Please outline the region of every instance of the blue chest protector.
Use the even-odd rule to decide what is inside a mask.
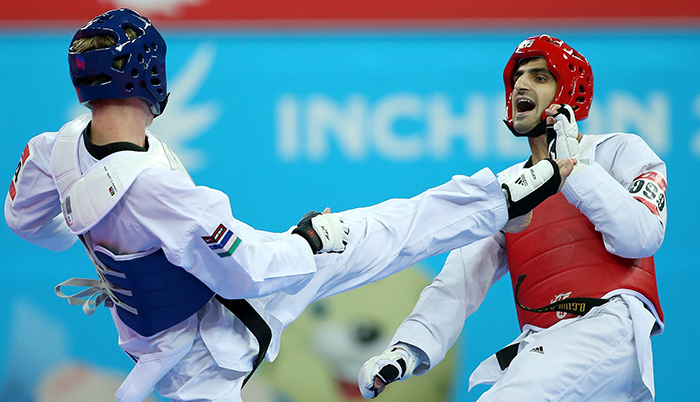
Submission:
[[[271,330],[265,321],[245,299],[226,299],[216,294],[202,282],[184,269],[169,262],[161,248],[153,254],[128,260],[118,261],[95,249],[95,257],[105,266],[114,272],[102,271],[112,293],[122,303],[137,313],[133,313],[114,302],[114,307],[123,322],[142,336],[151,336],[183,321],[195,313],[214,297],[238,318],[253,334],[258,342],[259,348],[252,370],[243,381],[244,386],[264,359],[272,337]]]
[[[118,261],[99,251],[95,251],[95,255],[104,265],[120,274],[113,275],[107,271],[105,277],[115,287],[126,291],[116,291],[117,298],[137,310],[135,314],[117,305],[115,307],[120,318],[124,323],[142,336],[151,336],[183,321],[203,307],[214,295],[213,291],[191,274],[182,268],[170,263],[162,250],[149,255],[125,261]]]

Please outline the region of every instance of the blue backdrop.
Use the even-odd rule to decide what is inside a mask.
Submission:
[[[502,124],[504,101],[502,68],[519,41],[538,32],[505,31],[293,33],[283,32],[167,32],[170,102],[164,115],[157,118],[151,130],[175,149],[198,184],[215,187],[229,194],[235,217],[260,229],[283,232],[307,211],[330,206],[334,211],[373,204],[392,197],[409,197],[449,179],[452,174],[471,174],[487,165],[496,172],[528,156],[526,140],[514,138]],[[666,332],[653,340],[658,401],[698,400],[692,383],[700,372],[691,353],[700,327],[691,307],[700,279],[696,265],[699,255],[693,234],[699,223],[696,206],[700,132],[700,31],[551,31],[588,57],[595,73],[595,95],[590,118],[579,125],[583,133],[626,131],[640,134],[668,165],[668,227],[664,244],[657,255],[657,277],[666,319]],[[18,401],[34,398],[26,392],[52,364],[69,358],[113,370],[123,376],[133,364],[116,345],[116,333],[105,309],[88,318],[52,294],[54,285],[72,276],[91,277],[95,274],[79,244],[58,255],[20,240],[2,224],[0,234],[3,279],[0,283],[0,354],[0,394]],[[43,131],[56,131],[69,119],[88,110],[77,104],[68,75],[66,52],[72,32],[0,32],[2,98],[0,104],[5,145],[0,150],[0,166],[8,185],[27,140]],[[466,393],[466,379],[479,362],[515,337],[518,331],[509,283],[502,281],[493,288],[480,310],[466,322],[459,364],[463,366],[454,390],[454,400],[474,401],[485,388]],[[433,275],[440,269],[444,255],[427,262]]]

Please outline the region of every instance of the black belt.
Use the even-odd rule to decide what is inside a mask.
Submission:
[[[495,354],[500,367],[502,371],[506,369],[510,364],[515,357],[517,355],[520,343],[516,343],[508,346],[502,349]]]
[[[581,316],[586,314],[593,308],[605,304],[609,299],[603,299],[582,297],[570,298],[555,302],[543,307],[537,308],[529,308],[522,305],[519,300],[519,289],[526,275],[523,274],[519,276],[516,284],[514,293],[517,306],[524,310],[537,313],[543,313],[559,311]],[[505,347],[495,354],[501,370],[505,370],[518,353],[520,343],[515,343]]]
[[[258,354],[254,362],[252,371],[244,378],[243,387],[258,367],[262,362],[270,344],[272,336],[272,332],[270,328],[264,320],[250,304],[244,299],[226,299],[216,294],[217,300],[237,317],[254,335],[259,345],[259,349]]]
[[[255,371],[262,362],[271,341],[272,334],[271,330],[267,324],[252,306],[244,299],[227,299],[215,294],[216,299],[225,307],[241,320],[241,321],[253,334],[258,342],[259,346],[258,354],[253,364],[253,368],[243,381],[243,388]],[[125,353],[137,364],[139,358],[128,352]]]
[[[537,308],[529,308],[522,305],[519,300],[519,289],[526,275],[522,274],[518,279],[514,291],[516,304],[520,308],[527,311],[538,313],[544,313],[556,311],[559,311],[581,316],[586,314],[593,308],[605,304],[609,299],[603,299],[583,297],[568,298],[555,302],[543,307]]]

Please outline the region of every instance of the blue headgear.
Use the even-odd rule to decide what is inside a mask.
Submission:
[[[166,77],[165,65],[166,45],[164,40],[149,20],[134,11],[123,8],[109,11],[93,19],[78,31],[73,38],[72,43],[78,38],[109,35],[116,40],[115,46],[78,53],[71,47],[69,51],[69,62],[71,78],[81,103],[89,108],[89,102],[95,99],[114,99],[132,97],[138,97],[147,102],[154,116],[160,115],[164,109],[167,102]],[[100,77],[103,82],[92,85],[83,79],[87,77]],[[129,39],[124,29],[127,26],[137,33],[136,39]],[[114,59],[125,59],[124,67],[120,70],[114,67]]]

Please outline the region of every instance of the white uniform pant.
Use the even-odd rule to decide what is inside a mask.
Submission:
[[[564,320],[549,328],[541,331],[525,330],[513,343],[519,343],[518,353],[505,370],[501,370],[495,354],[480,364],[470,377],[470,389],[476,384],[494,384],[477,401],[482,402],[522,402],[604,401],[608,402],[623,401],[630,402],[653,401],[653,369],[643,362],[651,362],[651,345],[648,332],[640,342],[643,347],[640,351],[635,338],[635,326],[643,325],[650,329],[649,323],[654,321],[652,314],[647,311],[649,321],[638,323],[633,321],[630,309],[644,309],[642,302],[631,296],[615,296],[607,303],[592,310],[586,316]],[[651,378],[651,384],[645,384],[645,376],[648,383]],[[638,356],[638,351],[646,356]]]

